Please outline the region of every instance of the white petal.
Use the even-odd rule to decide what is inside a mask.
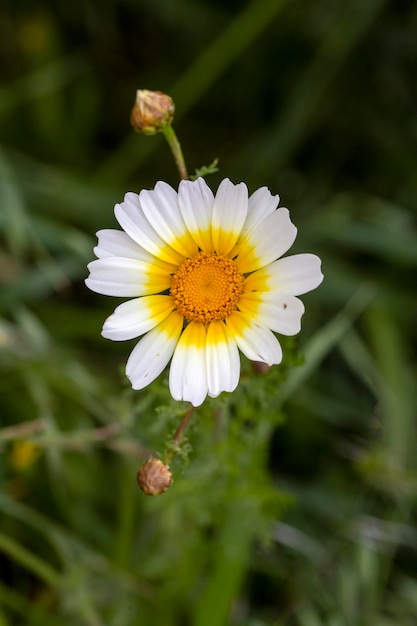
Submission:
[[[196,322],[190,322],[185,328],[182,334],[175,350],[170,368],[169,384],[172,397],[176,400],[182,400],[191,402],[196,407],[201,405],[207,395],[208,391],[206,364],[206,332],[203,324]]]
[[[122,257],[136,259],[161,266],[169,273],[173,273],[177,266],[168,264],[151,254],[134,241],[128,234],[123,231],[112,229],[104,229],[97,232],[98,241],[98,245],[94,248],[94,252],[97,258],[112,257]]]
[[[180,211],[178,203],[178,197],[177,193],[171,186],[164,182],[158,182],[153,190],[143,190],[139,195],[140,203],[144,214],[151,225],[155,230],[169,246],[185,257],[191,257],[198,253],[198,248],[196,244],[189,233]]]
[[[236,388],[239,380],[240,370],[240,359],[237,346],[224,323],[221,321],[210,322],[207,332],[207,366],[208,392],[211,397],[216,397],[223,391],[231,392]]]
[[[131,353],[127,362],[126,369],[126,374],[132,385],[133,389],[142,389],[152,382],[164,369],[168,363],[173,353],[182,329],[183,319],[175,310],[160,324],[148,333],[140,340]]]
[[[285,335],[291,336],[300,332],[301,326],[301,318],[305,310],[302,302],[294,296],[287,294],[269,292],[265,293],[255,292],[242,295],[239,301],[239,309],[273,331]]]
[[[266,267],[262,270],[267,278],[268,287],[272,290],[276,290],[284,293],[288,293],[294,295],[301,295],[314,289],[321,284],[323,277],[321,270],[321,259],[315,255],[306,253],[286,257],[278,260]]]
[[[214,196],[211,190],[206,183],[203,178],[199,178],[195,181],[181,180],[178,193],[178,201],[181,212],[186,225],[192,237],[200,249],[206,252],[213,252],[213,246],[211,236],[211,220],[214,201]]]
[[[236,342],[239,348],[245,356],[251,360],[263,362],[269,365],[281,363],[282,357],[282,349],[277,339],[269,329],[253,320],[247,315],[237,311],[229,316],[226,320],[226,324],[233,338]]]
[[[239,250],[236,262],[239,272],[246,273],[256,270],[274,261],[284,254],[292,245],[296,239],[297,230],[293,223],[291,222],[288,209],[284,208],[279,208],[268,216],[238,244]]]
[[[102,331],[103,337],[116,341],[121,341],[136,338],[152,329],[165,319],[171,312],[174,308],[173,300],[170,296],[158,295],[152,295],[139,298],[123,303],[116,308],[112,315],[109,316],[105,322]]]
[[[135,258],[141,260],[148,260],[154,257],[141,247],[123,231],[112,229],[104,229],[97,232],[98,242],[97,246],[94,248],[94,252],[97,258],[112,257],[118,257]]]
[[[248,206],[248,213],[242,232],[242,236],[246,235],[259,225],[266,217],[277,209],[280,199],[278,195],[273,196],[267,187],[262,187],[257,190],[249,197]]]
[[[114,257],[107,257],[95,260],[87,265],[91,275],[84,281],[91,290],[104,295],[127,297],[138,296],[159,293],[170,287],[171,282],[171,278],[167,272],[159,267],[135,259],[131,259]]]
[[[184,257],[170,247],[165,242],[150,224],[142,209],[138,194],[130,192],[125,195],[124,202],[116,205],[114,210],[116,218],[121,226],[132,239],[151,254],[169,263],[177,265],[184,262]]]
[[[248,207],[248,191],[246,185],[242,183],[235,185],[231,183],[229,179],[224,179],[219,186],[214,200],[212,220],[212,238],[214,250],[220,254],[227,255],[232,249],[241,233],[246,218]]]

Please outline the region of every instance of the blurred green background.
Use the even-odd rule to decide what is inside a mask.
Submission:
[[[417,157],[417,4],[409,0],[255,0],[251,2],[232,0],[39,0],[6,0],[0,10],[0,610],[0,626],[402,626],[415,625],[417,612],[416,492],[417,485],[415,365]],[[162,498],[147,498],[135,486],[136,469],[149,453],[159,453],[180,422],[185,406],[171,402],[164,377],[142,392],[131,391],[122,371],[133,342],[115,344],[100,337],[101,324],[118,302],[89,292],[84,284],[97,229],[116,226],[112,206],[128,191],[152,187],[159,178],[177,186],[175,165],[162,138],[139,136],[130,130],[129,114],[137,88],[159,89],[172,95],[176,103],[175,125],[190,171],[219,158],[219,172],[207,179],[213,190],[225,176],[247,183],[251,192],[263,184],[281,196],[300,232],[293,250],[321,255],[326,280],[318,290],[303,297],[306,308],[301,337],[283,341],[286,358],[283,365],[258,374],[245,361],[238,391],[207,403],[195,413],[182,454],[173,465],[175,484]]]

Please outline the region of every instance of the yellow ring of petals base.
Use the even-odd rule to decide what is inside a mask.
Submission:
[[[183,315],[186,320],[206,323],[217,320],[225,320],[237,307],[238,301],[242,293],[245,277],[237,271],[234,261],[222,255],[201,252],[182,264],[172,278],[172,284],[170,292],[179,313]]]

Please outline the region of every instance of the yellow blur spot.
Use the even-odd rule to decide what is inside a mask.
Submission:
[[[14,442],[14,443],[9,455],[9,460],[11,465],[15,470],[24,471],[30,468],[39,458],[42,452],[42,448],[29,440],[22,440]]]

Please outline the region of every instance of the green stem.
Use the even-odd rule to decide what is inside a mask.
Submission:
[[[182,440],[183,434],[189,423],[191,419],[194,410],[194,406],[190,404],[176,432],[168,450],[165,455],[164,460],[163,458],[165,464],[169,465],[172,458],[175,453],[176,449]]]
[[[167,124],[163,129],[163,134],[168,143],[175,160],[178,170],[181,179],[186,180],[189,178],[181,146],[178,140],[175,132],[170,124]]]

